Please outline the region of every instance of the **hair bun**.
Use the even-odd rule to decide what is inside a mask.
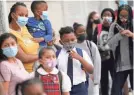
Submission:
[[[74,22],[73,27],[74,28],[78,26],[79,24],[76,22]]]

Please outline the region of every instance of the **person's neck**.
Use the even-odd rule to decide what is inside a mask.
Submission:
[[[42,19],[38,16],[35,16],[33,17],[37,20],[41,20]]]
[[[85,41],[81,41],[77,40],[77,43],[83,43]]]
[[[42,66],[44,70],[48,73],[49,73],[53,70],[51,69],[44,68],[43,66]]]
[[[21,31],[21,29],[16,22],[12,21],[9,25],[10,28],[16,31]]]
[[[12,57],[8,58],[8,61],[11,63],[15,63],[16,62],[16,58],[15,57]]]
[[[93,27],[92,25],[93,29],[95,29],[97,27],[97,26],[98,25],[93,23]]]

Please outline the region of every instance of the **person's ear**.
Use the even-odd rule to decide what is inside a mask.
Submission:
[[[16,21],[18,18],[15,14],[15,13],[12,12],[11,15],[12,19]]]

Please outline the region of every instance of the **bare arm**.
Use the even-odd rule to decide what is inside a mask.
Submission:
[[[63,92],[62,95],[70,95],[70,93],[68,92]]]
[[[11,81],[6,81],[8,82],[3,82],[4,93],[7,95],[8,95],[9,86],[9,82]]]
[[[93,65],[91,65],[92,63],[91,59],[90,58],[91,57],[88,57],[90,60],[91,63],[87,63],[89,62],[87,61],[82,57],[74,51],[72,51],[71,53],[70,51],[70,56],[71,54],[72,58],[74,58],[80,61],[80,62],[83,66],[86,71],[91,74],[93,73]],[[87,55],[83,54],[85,57],[86,55],[89,56],[86,54]]]
[[[23,63],[27,63],[34,62],[38,60],[38,55],[34,54],[36,55],[32,54],[26,54],[19,46],[18,49],[19,47],[18,52],[16,57],[22,61]]]
[[[0,95],[6,95],[4,93],[4,89],[2,83],[0,83]]]

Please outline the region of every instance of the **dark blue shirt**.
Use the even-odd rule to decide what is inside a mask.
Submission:
[[[30,17],[27,24],[27,27],[30,33],[34,38],[38,38],[43,37],[45,40],[44,41],[39,43],[41,47],[42,46],[46,46],[48,44],[46,43],[52,40],[52,29],[51,24],[49,20],[37,20],[36,18],[32,17]]]

